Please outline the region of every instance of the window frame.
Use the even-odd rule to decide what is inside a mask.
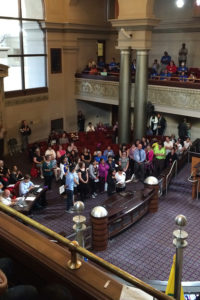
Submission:
[[[21,62],[21,75],[22,89],[18,90],[9,91],[5,91],[5,95],[7,99],[9,97],[22,96],[33,94],[37,91],[40,93],[45,92],[45,94],[48,90],[47,83],[47,55],[46,34],[46,30],[42,28],[41,23],[42,22],[44,22],[45,18],[45,10],[44,1],[42,1],[43,13],[43,19],[25,18],[22,17],[22,9],[21,0],[18,0],[18,17],[14,17],[0,16],[0,19],[9,20],[15,20],[19,21],[20,32],[19,34],[20,50],[21,54],[8,54],[8,57],[16,57],[20,58]],[[37,22],[44,35],[44,54],[24,54],[24,49],[23,26],[23,21],[36,22]],[[39,87],[28,89],[25,88],[25,62],[24,64],[25,57],[44,57],[45,63],[45,68],[44,72],[45,76],[45,86],[43,87]]]

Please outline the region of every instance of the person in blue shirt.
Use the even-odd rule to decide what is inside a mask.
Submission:
[[[29,176],[28,174],[24,176],[24,180],[20,182],[19,187],[19,195],[20,197],[25,195],[34,188],[34,184],[30,181],[30,174]]]
[[[171,73],[168,72],[166,68],[165,70],[161,72],[160,76],[160,80],[170,80],[171,78]]]
[[[137,182],[139,180],[144,181],[145,173],[145,166],[146,154],[144,149],[142,149],[142,145],[143,144],[139,143],[137,148],[134,152],[134,172],[136,179],[133,181]]]
[[[178,73],[181,74],[183,72],[187,72],[188,70],[188,68],[186,67],[184,62],[182,62],[180,66],[178,68]]]
[[[108,146],[106,150],[104,150],[103,156],[106,156],[108,159],[108,156],[110,156],[114,157],[115,156],[113,150],[112,151],[111,146]]]
[[[161,63],[162,67],[161,65],[161,70],[165,69],[168,64],[169,66],[169,64],[171,60],[171,56],[169,56],[167,51],[165,51],[164,54],[161,59]]]
[[[76,180],[74,175],[75,171],[75,166],[73,165],[71,165],[69,169],[69,171],[66,175],[65,185],[66,185],[67,202],[66,203],[66,212],[71,213],[73,213],[73,208],[72,210],[73,205],[73,201],[74,189],[75,182],[78,186],[78,182]]]
[[[118,66],[115,60],[115,58],[113,58],[109,65],[109,70],[112,72],[117,72],[118,70]]]
[[[97,154],[94,159],[99,163],[102,157],[105,161],[107,161],[107,156],[101,154],[103,153],[101,151],[97,151]]]
[[[105,67],[105,62],[103,61],[103,57],[100,57],[100,58],[97,65],[98,68],[101,72]]]
[[[186,82],[188,81],[188,77],[185,73],[184,71],[182,72],[181,73],[179,77],[179,81]]]

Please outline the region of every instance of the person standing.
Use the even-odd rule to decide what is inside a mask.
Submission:
[[[77,172],[78,172],[79,182],[79,189],[81,201],[85,202],[88,192],[88,182],[89,180],[88,171],[85,166],[85,164],[84,162],[80,162],[78,166],[79,168]]]
[[[0,128],[0,157],[2,160],[4,153],[4,139],[6,132],[6,131],[3,127],[1,123]]]
[[[186,47],[185,42],[184,44],[183,42],[182,47],[179,51],[179,55],[178,58],[179,62],[179,66],[181,66],[182,62],[184,62],[186,66],[187,57],[188,53],[188,51]]]
[[[166,121],[164,117],[163,117],[161,113],[158,113],[157,118],[158,116],[158,122],[157,127],[158,131],[158,135],[163,136],[166,129]]]
[[[65,183],[66,187],[67,200],[66,205],[66,212],[69,213],[73,213],[73,208],[72,210],[73,204],[73,199],[74,191],[75,179],[74,175],[75,171],[75,167],[73,164],[71,167],[70,165],[69,171],[66,175],[66,179]],[[78,182],[75,183],[78,184]]]
[[[28,138],[31,134],[31,130],[26,121],[27,120],[22,120],[21,125],[19,129],[20,133],[21,133],[22,145],[22,151],[26,151],[27,150],[28,142]]]
[[[108,186],[107,187],[107,192],[108,196],[110,196],[116,192],[116,181],[115,174],[116,176],[116,171],[117,170],[110,168],[108,172],[107,181]]]
[[[170,57],[167,51],[165,51],[164,54],[161,59],[161,71],[165,70],[167,66],[167,64],[168,66],[171,60],[171,55]]]
[[[123,192],[126,188],[126,173],[124,172],[122,167],[120,165],[118,169],[118,170],[115,175],[116,183],[116,192],[118,193]]]
[[[136,178],[135,181],[136,182],[137,182],[139,178],[139,180],[144,181],[145,173],[145,166],[146,154],[144,149],[142,149],[142,145],[143,144],[139,143],[137,148],[134,152],[134,162],[135,160],[134,167],[134,173]]]
[[[103,158],[101,158],[99,164],[99,189],[102,194],[106,188],[105,182],[106,183],[107,183],[107,179],[108,171],[110,167],[109,166],[105,161]]]
[[[164,168],[165,166],[166,150],[163,143],[161,142],[159,142],[158,147],[157,145],[154,149],[155,161],[155,176],[158,177]]]
[[[77,117],[78,128],[79,132],[84,132],[85,122],[85,117],[82,112],[83,111],[79,111]]]
[[[183,142],[187,137],[188,131],[187,122],[185,118],[184,117],[183,122],[181,122],[178,126],[178,131],[179,137]]]
[[[47,188],[50,190],[51,190],[51,186],[54,172],[53,171],[53,161],[51,159],[51,155],[47,155],[46,154],[45,159],[42,166],[44,179],[44,185],[49,187]]]
[[[158,121],[158,119],[155,113],[153,113],[153,114],[150,118],[150,126],[154,136],[155,134],[156,136],[157,131]]]
[[[98,162],[95,160],[94,160],[90,163],[89,168],[89,181],[92,197],[93,198],[95,198],[97,195],[97,186],[99,182],[98,171]]]

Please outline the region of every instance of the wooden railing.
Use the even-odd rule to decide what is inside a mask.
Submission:
[[[58,248],[59,246],[52,243],[52,251],[48,239],[45,244],[46,239],[34,231],[0,212],[0,240],[4,249],[6,242],[11,244],[15,242],[19,251],[20,246],[23,247],[23,251],[29,247],[30,247],[31,254],[37,250],[41,263],[49,264],[47,258],[51,258],[54,262],[52,266],[59,271],[60,277],[62,272],[66,269],[65,274],[68,280],[71,280],[73,285],[76,284],[78,289],[82,289],[90,295],[94,295],[94,290],[96,297],[93,299],[119,299],[121,291],[122,285],[117,282],[104,273],[104,283],[101,287],[102,277],[98,279],[100,275],[101,271],[97,269],[94,272],[90,271],[93,277],[90,277],[90,273],[87,273],[87,268],[92,268],[89,263],[86,264],[85,262],[78,259],[77,254],[79,254],[84,257],[93,262],[100,267],[112,273],[159,300],[172,300],[173,298],[166,295],[137,278],[104,260],[83,248],[78,245],[77,242],[72,242],[48,228],[18,212],[15,210],[0,203],[0,209],[6,213],[19,219],[24,223],[60,242],[64,246],[68,248],[71,254],[67,262],[67,255],[62,263]],[[110,286],[108,290],[104,286],[106,282],[105,279],[110,280]],[[59,268],[54,266],[57,262],[59,264]],[[16,252],[12,250],[13,256]],[[77,279],[79,280],[79,286],[77,283]],[[87,280],[91,280],[92,281],[87,283]],[[46,249],[48,246],[48,252]]]

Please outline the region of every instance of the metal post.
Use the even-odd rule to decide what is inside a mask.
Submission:
[[[181,292],[182,269],[183,261],[183,247],[184,249],[187,245],[188,244],[186,240],[188,236],[187,232],[186,232],[181,228],[187,224],[187,220],[185,216],[181,215],[179,215],[175,218],[175,222],[179,227],[179,229],[174,231],[172,235],[176,238],[173,241],[173,243],[176,248],[176,253],[175,272],[175,278],[174,293],[174,297],[176,300],[180,300]]]
[[[148,75],[148,50],[139,50],[137,51],[136,64],[136,71],[135,86],[135,90],[134,111],[134,138],[137,139],[141,139],[146,133],[147,120],[145,119],[147,118],[146,113],[147,93]]]
[[[79,246],[78,242],[76,241],[72,241],[70,244],[71,248],[70,246],[69,249],[71,253],[71,258],[68,262],[67,264],[69,269],[74,270],[79,269],[81,267],[82,263],[80,260],[78,260],[76,249],[72,246]]]
[[[86,221],[86,217],[79,214],[84,210],[85,207],[83,202],[79,201],[77,201],[74,205],[74,209],[79,215],[73,217],[73,221],[75,224],[74,223],[73,228],[76,234],[76,240],[81,247],[85,247],[84,232],[86,229],[86,225],[84,224]]]
[[[118,119],[119,126],[118,124],[119,130],[119,143],[129,143],[130,139],[131,124],[130,123],[130,102],[131,80],[131,49],[127,49],[125,50],[121,50],[120,55],[121,55],[120,66],[120,72],[119,93],[119,113]]]

